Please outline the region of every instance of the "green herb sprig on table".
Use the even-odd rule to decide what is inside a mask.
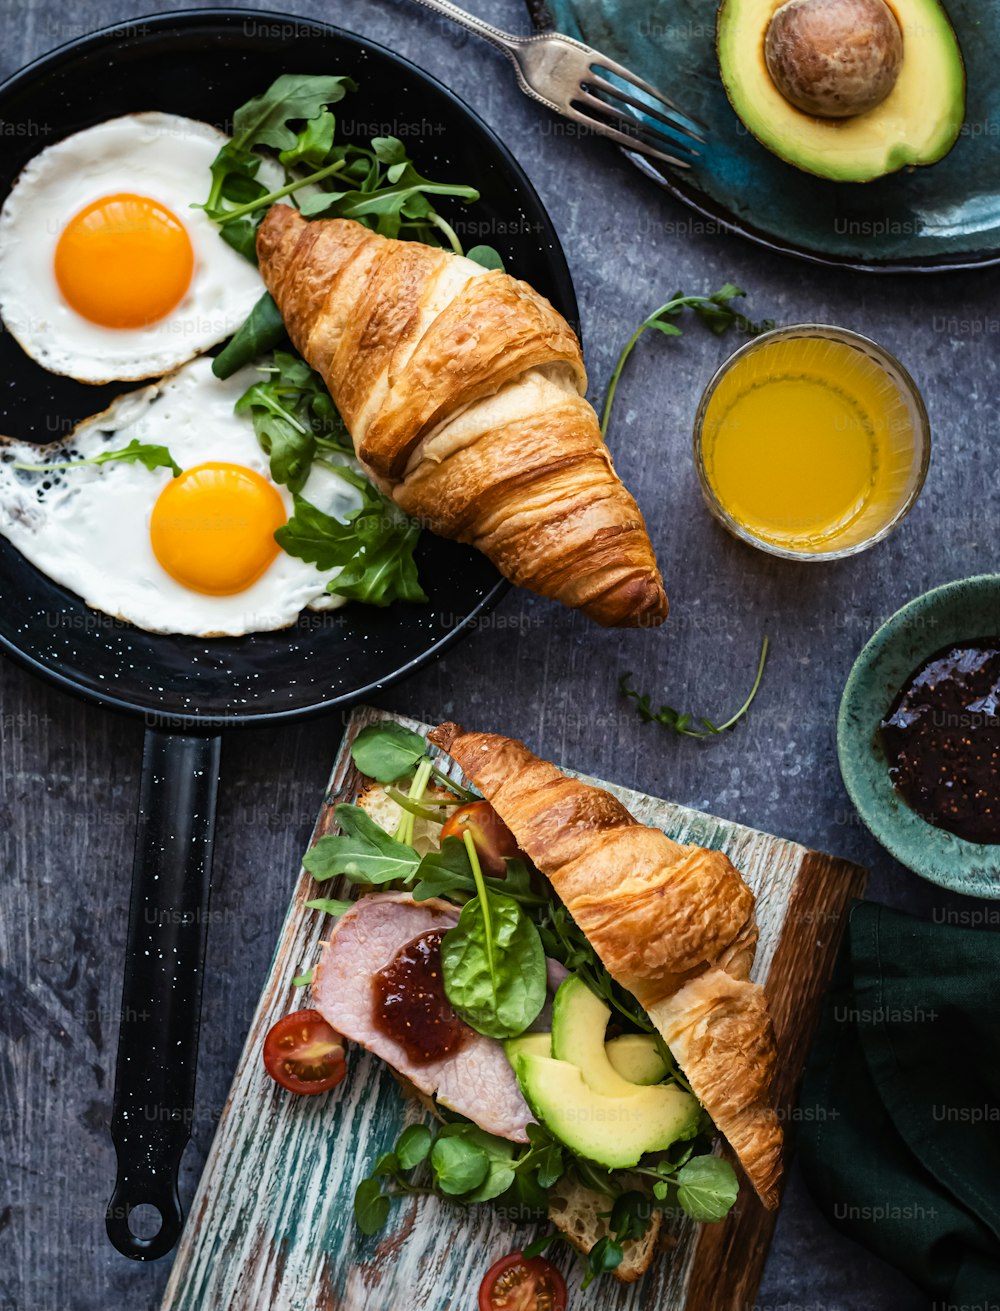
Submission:
[[[747,715],[760,687],[769,648],[769,638],[764,636],[755,677],[750,692],[740,707],[719,725],[703,716],[697,721],[704,727],[700,729],[691,727],[693,716],[689,713],[682,713],[665,703],[656,710],[652,708],[650,695],[646,692],[641,694],[628,685],[632,677],[631,671],[624,674],[619,678],[619,690],[622,695],[635,701],[638,715],[643,722],[655,722],[681,736],[699,739],[707,739],[731,730]]]
[[[691,309],[699,321],[715,335],[721,335],[734,326],[752,337],[776,326],[771,319],[756,323],[734,308],[732,302],[746,295],[745,291],[730,283],[726,283],[716,291],[706,296],[689,296],[677,291],[662,305],[645,318],[633,333],[622,350],[610,378],[601,417],[601,434],[606,437],[617,389],[625,364],[642,335],[650,329],[668,336],[679,336],[683,333],[674,321],[685,308]]]

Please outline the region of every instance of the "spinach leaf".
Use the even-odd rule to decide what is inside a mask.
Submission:
[[[514,899],[484,889],[461,910],[458,924],[444,935],[441,946],[442,974],[446,996],[457,1013],[478,1032],[498,1039],[521,1034],[541,1011],[546,995],[546,962],[537,928]]]
[[[695,1220],[703,1222],[715,1222],[725,1218],[738,1196],[738,1182],[731,1165],[720,1157],[702,1155],[691,1158],[677,1173],[678,1201],[685,1212]]]
[[[141,464],[151,471],[162,467],[171,469],[173,476],[177,477],[182,471],[172,457],[166,446],[145,443],[133,438],[124,448],[102,452],[92,457],[66,461],[38,464],[15,462],[13,467],[23,471],[45,473],[87,466],[99,466],[109,463]]]
[[[421,735],[392,720],[386,720],[368,726],[359,732],[351,747],[352,759],[361,773],[382,783],[392,783],[410,773],[426,753],[427,743]]]
[[[225,380],[260,356],[272,350],[286,340],[287,332],[276,303],[269,293],[265,292],[255,305],[247,319],[225,347],[213,360],[212,370],[216,377]]]
[[[303,857],[303,865],[317,881],[325,881],[335,876],[344,875],[354,883],[379,885],[398,880],[409,880],[415,875],[421,860],[412,847],[397,841],[374,822],[362,808],[354,805],[341,804],[336,807],[335,817],[343,832],[339,835],[323,835]]]

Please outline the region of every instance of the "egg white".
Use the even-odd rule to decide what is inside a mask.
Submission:
[[[44,574],[80,596],[88,606],[153,632],[226,637],[290,626],[304,608],[327,609],[345,603],[324,590],[340,570],[325,571],[280,551],[265,573],[245,591],[226,596],[202,595],[172,579],[156,559],[150,540],[150,518],[158,495],[171,479],[172,471],[116,462],[49,473],[31,473],[14,468],[16,462],[39,464],[87,457],[126,446],[131,440],[166,446],[182,470],[214,460],[242,465],[270,479],[267,457],[261,452],[250,420],[232,413],[235,402],[261,374],[248,367],[224,382],[214,378],[207,357],[189,363],[160,382],[118,398],[109,409],[82,422],[65,441],[43,447],[7,441],[0,448],[0,533]],[[320,509],[341,519],[362,502],[358,491],[326,469],[313,468],[301,494]],[[289,517],[293,512],[293,499],[285,487],[276,485]]]
[[[227,136],[209,124],[166,113],[133,113],[83,130],[43,150],[25,166],[0,210],[0,316],[26,353],[46,369],[85,382],[143,379],[162,375],[233,334],[265,289],[258,271],[221,239],[215,224],[191,204],[205,200],[210,184],[210,165]],[[123,192],[144,195],[166,206],[186,228],[194,251],[194,270],[185,297],[164,319],[142,328],[106,328],[90,322],[66,304],[55,277],[54,260],[59,237],[69,221],[86,206],[100,198]],[[259,178],[269,186],[281,184],[283,174],[275,161],[263,160]]]

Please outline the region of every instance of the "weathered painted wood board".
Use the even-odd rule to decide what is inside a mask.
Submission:
[[[161,1311],[436,1311],[468,1311],[487,1264],[535,1235],[537,1229],[514,1226],[489,1205],[462,1210],[428,1197],[397,1204],[390,1227],[377,1239],[362,1239],[353,1225],[352,1192],[378,1154],[392,1144],[403,1123],[420,1117],[420,1108],[405,1101],[385,1065],[358,1049],[350,1051],[348,1079],[329,1095],[295,1099],[274,1085],[260,1066],[261,1043],[277,1018],[307,1002],[290,980],[315,961],[329,921],[304,905],[317,886],[302,873],[186,1225]],[[661,827],[676,839],[719,848],[730,856],[756,893],[760,943],[754,974],[769,992],[779,1045],[779,1104],[788,1114],[840,935],[845,907],[863,888],[865,872],[858,867],[780,839],[614,785],[607,785],[640,820]],[[571,1306],[601,1311],[740,1311],[754,1299],[773,1225],[744,1182],[738,1207],[723,1225],[700,1227],[681,1217],[664,1237],[667,1251],[642,1282],[627,1287],[607,1278],[580,1295],[575,1261],[567,1251],[556,1257],[570,1278]],[[348,750],[358,730],[384,713],[359,708],[348,725],[312,840],[331,830],[336,803],[353,800],[359,783]],[[428,726],[402,719],[421,732]]]

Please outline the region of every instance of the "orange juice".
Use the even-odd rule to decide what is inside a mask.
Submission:
[[[735,524],[762,543],[807,555],[855,548],[892,521],[911,496],[920,465],[914,406],[897,378],[874,356],[844,340],[784,330],[737,355],[718,381],[705,406],[700,428],[702,472],[716,502]]]

